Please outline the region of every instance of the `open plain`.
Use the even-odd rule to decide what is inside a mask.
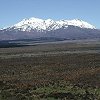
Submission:
[[[100,41],[76,41],[78,42],[74,42],[44,43],[37,43],[26,46],[4,48],[0,48],[0,100],[54,100],[58,99],[65,100],[100,100]]]

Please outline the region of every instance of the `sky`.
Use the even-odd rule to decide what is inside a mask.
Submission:
[[[55,20],[66,19],[68,20],[73,19],[80,19],[86,21],[91,24],[95,26],[100,29],[100,0],[0,0],[0,28],[7,27],[11,25],[15,24],[19,22],[23,19],[25,18],[29,18],[34,17],[44,19],[51,19]]]

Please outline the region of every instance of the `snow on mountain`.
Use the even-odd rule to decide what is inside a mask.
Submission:
[[[82,39],[92,39],[99,38],[100,40],[100,30],[97,29],[92,25],[82,20],[77,19],[69,20],[63,20],[55,21],[51,19],[47,19],[45,20],[37,18],[36,18],[32,17],[34,18],[24,19],[20,22],[7,28],[2,28],[4,29],[0,30],[0,40],[14,40],[27,39],[31,39],[48,40],[52,41],[50,40],[63,40],[68,39],[72,40],[75,39],[73,40]]]
[[[67,25],[65,26],[69,25],[76,26],[82,28],[86,28],[95,29],[95,26],[92,25],[86,22],[79,19],[76,19],[72,20],[61,20],[56,22],[64,26]]]
[[[63,27],[64,28],[66,28],[71,25],[72,26],[76,26],[81,28],[94,29],[96,28],[92,25],[84,21],[78,19],[70,20],[65,20],[55,21],[51,19],[44,20],[37,18],[31,17],[33,18],[28,19],[24,19],[20,22],[8,28],[9,29],[13,29],[23,31],[28,31],[29,32],[33,30],[40,31],[40,32],[44,31],[48,31],[55,30],[59,29]]]

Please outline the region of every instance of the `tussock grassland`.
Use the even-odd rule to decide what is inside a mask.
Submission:
[[[95,100],[93,99],[99,100],[100,98],[100,46],[99,44],[85,43],[60,43],[58,44],[40,44],[32,46],[9,48],[1,48],[0,51],[0,91],[1,89],[0,96],[0,100],[8,100],[6,99],[13,100],[53,100],[57,99],[70,100]]]

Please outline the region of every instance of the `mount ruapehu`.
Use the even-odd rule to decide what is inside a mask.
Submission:
[[[9,27],[0,29],[0,38],[1,42],[3,40],[15,40],[30,39],[47,40],[72,40],[89,39],[100,39],[100,30],[98,29],[96,29],[96,27],[84,21],[79,19],[69,20],[63,20],[55,21],[51,19],[44,20],[37,18],[33,18],[35,17],[28,19],[24,19],[20,22],[16,24]]]

